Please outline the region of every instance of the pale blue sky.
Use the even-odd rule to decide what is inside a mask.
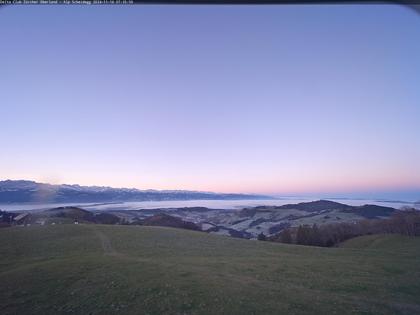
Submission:
[[[6,7],[0,10],[0,135],[1,143],[0,170],[1,178],[21,178],[55,182],[163,189],[189,189],[219,191],[291,194],[324,192],[345,193],[372,191],[420,191],[420,15],[406,8],[391,5],[313,6],[26,6]]]

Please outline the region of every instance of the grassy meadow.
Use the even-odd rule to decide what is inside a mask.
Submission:
[[[383,235],[366,236],[350,240],[338,248],[321,248],[237,239],[184,230],[158,227],[101,225],[55,225],[6,228],[0,230],[0,311],[1,315],[16,314],[253,314],[420,314],[420,238]]]

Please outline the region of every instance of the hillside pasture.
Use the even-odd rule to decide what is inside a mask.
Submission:
[[[377,314],[420,314],[420,239],[395,236],[362,237],[345,243],[342,248],[322,248],[244,240],[192,231],[160,227],[85,225],[75,225],[35,226],[0,229],[0,310],[2,315],[15,314]]]

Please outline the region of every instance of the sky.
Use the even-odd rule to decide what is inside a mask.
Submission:
[[[203,6],[167,6],[132,6],[9,6],[0,9],[0,179],[30,179],[43,182],[160,189],[180,189],[289,195],[327,193],[341,195],[372,193],[393,193],[420,199],[420,13],[397,5]]]

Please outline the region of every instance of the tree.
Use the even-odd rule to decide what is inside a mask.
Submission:
[[[292,243],[292,237],[289,229],[285,229],[281,232],[280,237],[280,239],[282,243],[288,243],[288,244]]]
[[[310,237],[309,244],[311,245],[318,246],[322,246],[322,237],[318,227],[316,224],[313,224],[312,228],[310,231]]]
[[[298,228],[296,236],[296,244],[303,245],[309,245],[310,243],[310,227],[307,225],[300,225]]]
[[[264,233],[262,231],[259,235],[258,233],[257,239],[260,241],[266,241],[266,237]]]
[[[299,225],[299,226],[297,230],[296,237],[296,244],[303,245],[305,242],[304,229],[302,225]]]

